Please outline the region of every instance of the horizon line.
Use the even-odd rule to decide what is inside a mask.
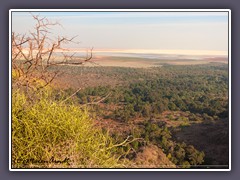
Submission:
[[[228,56],[228,51],[218,50],[192,50],[174,49],[133,49],[107,48],[93,48],[93,54],[94,52],[99,53],[127,53],[150,54],[161,54],[180,55],[200,55],[198,56],[205,55],[209,55],[224,56]],[[68,48],[65,50],[62,51],[79,52],[85,52],[92,48],[90,48],[84,47],[86,48]]]

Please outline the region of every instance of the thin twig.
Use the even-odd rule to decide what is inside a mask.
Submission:
[[[111,95],[111,91],[110,93],[98,101],[94,102],[86,103],[81,106],[90,105],[94,105],[98,104],[103,101]]]
[[[129,139],[134,136],[131,135],[129,136],[122,142],[118,144],[116,144],[106,149],[108,150],[109,149],[113,149],[111,148],[122,146],[126,146],[131,143],[138,140],[145,140],[142,138],[133,138],[130,142]]]
[[[68,97],[59,103],[62,103],[66,101],[72,97],[82,89],[83,88],[78,88],[80,89],[76,89],[78,90],[76,91]]]

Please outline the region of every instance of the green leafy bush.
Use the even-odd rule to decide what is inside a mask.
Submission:
[[[46,93],[39,95],[39,99],[37,99],[33,102],[29,100],[25,93],[15,90],[12,94],[12,168],[24,168],[41,167],[53,168],[58,167],[62,168],[69,167],[85,168],[108,167],[106,168],[123,167],[124,162],[119,160],[116,156],[113,155],[115,146],[113,145],[111,137],[106,133],[94,126],[93,122],[89,117],[86,109],[83,110],[74,105],[63,104],[55,100],[51,100],[51,93]]]

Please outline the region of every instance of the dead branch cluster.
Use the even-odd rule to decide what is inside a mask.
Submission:
[[[50,84],[59,73],[59,70],[53,70],[52,66],[63,65],[82,65],[92,59],[92,52],[93,48],[88,52],[86,58],[77,58],[74,53],[69,55],[68,49],[62,48],[63,44],[74,43],[78,43],[73,41],[76,37],[68,38],[59,36],[54,39],[50,34],[51,27],[56,26],[62,26],[57,22],[52,22],[45,18],[41,18],[37,15],[32,15],[32,16],[36,23],[33,31],[30,31],[28,35],[17,34],[12,31],[12,69],[15,77],[17,77],[17,81],[12,82],[19,86],[24,86],[28,88],[37,83],[37,90],[45,87]]]

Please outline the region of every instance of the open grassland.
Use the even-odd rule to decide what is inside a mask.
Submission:
[[[129,57],[124,57],[104,56],[100,56],[99,57],[95,57],[92,61],[97,64],[101,66],[105,66],[124,67],[145,68],[160,66],[164,64],[175,65],[195,65],[199,64],[218,63],[228,63],[226,58],[217,57],[209,58],[205,58],[199,57],[199,59],[178,59],[174,58],[170,59],[165,59],[149,58]],[[88,66],[92,66],[95,64],[85,64]]]
[[[145,57],[141,57],[141,55],[138,55],[138,57],[113,56],[93,56],[90,63],[86,63],[85,66],[88,66],[92,67],[98,65],[98,66],[109,67],[120,67],[141,68],[160,67],[163,65],[167,65],[165,64],[172,65],[196,65],[200,64],[217,63],[223,63],[227,64],[229,62],[228,61],[227,57],[206,57],[202,56],[196,57],[190,57],[186,58],[182,57],[167,57],[166,55],[166,58],[162,57],[150,57],[152,58]],[[82,59],[84,59],[84,57],[75,57],[68,61],[71,62],[77,62]],[[54,58],[56,62],[62,61],[62,60],[61,56],[56,56],[56,54]]]

